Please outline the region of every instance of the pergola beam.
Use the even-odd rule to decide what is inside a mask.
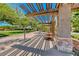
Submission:
[[[50,8],[48,3],[47,6],[48,11],[41,10],[38,14],[38,12],[29,13],[25,15],[27,16],[37,16],[42,15],[43,16],[47,14],[53,15],[51,14],[53,13],[57,15],[58,13],[58,9],[61,4],[62,3],[58,3],[56,6],[56,10],[48,9]],[[79,4],[78,3],[76,4],[72,3],[74,4],[71,4],[71,8],[72,10],[77,9],[79,9]],[[23,5],[19,6],[24,10],[26,10],[26,9]],[[28,8],[27,11],[29,12]]]
[[[39,15],[45,16],[47,14],[52,15],[53,14],[57,15],[58,14],[58,10],[54,10],[50,9],[49,11],[42,11],[38,13],[39,12],[35,12],[26,14],[26,16],[41,16]]]
[[[31,12],[27,9],[29,8],[27,8],[23,5],[19,6],[24,10],[25,10],[29,13]]]
[[[50,4],[48,3],[45,5],[47,6],[47,10],[50,9]]]

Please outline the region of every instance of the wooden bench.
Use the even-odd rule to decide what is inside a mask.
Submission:
[[[52,33],[50,32],[46,34],[45,39],[48,40],[52,40],[53,42],[54,38],[53,40],[54,37]]]

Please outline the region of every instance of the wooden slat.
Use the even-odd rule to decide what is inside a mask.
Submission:
[[[42,16],[39,16],[39,18],[41,21],[41,23],[43,23]]]
[[[36,4],[38,7],[39,11],[42,11],[44,9],[41,9],[41,3],[36,3]]]
[[[48,3],[46,3],[47,9],[48,11],[50,8],[50,4]]]
[[[61,4],[62,3],[57,3],[56,5],[56,9],[59,9],[59,7]]]
[[[57,15],[58,11],[59,10],[55,10],[49,9],[49,11],[41,11],[38,13],[39,12],[29,13],[25,15],[28,16],[41,16],[39,15],[45,16],[46,14],[50,14],[50,15],[54,14]]]
[[[31,3],[27,3],[27,4],[30,8],[30,9],[34,11],[32,12],[36,12],[36,10]]]
[[[50,23],[50,15],[48,13],[48,23]]]
[[[32,17],[38,22],[39,22],[37,18],[36,17]]]
[[[28,12],[29,13],[31,12],[23,5],[19,6],[24,10]]]

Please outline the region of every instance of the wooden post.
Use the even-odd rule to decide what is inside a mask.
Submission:
[[[52,30],[53,38],[55,35],[55,19],[54,21],[55,17],[53,14],[52,21]]]
[[[52,21],[51,25],[48,26],[50,26],[49,30],[50,28],[50,33],[49,31],[46,37],[48,39],[54,40],[55,34],[55,19],[54,21],[55,17],[53,14]]]

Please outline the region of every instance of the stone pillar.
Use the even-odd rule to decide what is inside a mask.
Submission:
[[[70,52],[72,51],[72,46],[71,33],[71,27],[70,23],[71,25],[70,21],[71,17],[70,19],[71,15],[71,8],[70,4],[61,4],[61,6],[59,8],[58,19],[58,23],[57,32],[58,40],[59,40],[57,44],[58,49],[63,51]]]
[[[71,37],[70,32],[71,34],[71,28],[70,21],[71,17],[70,19],[71,15],[70,16],[71,12],[71,9],[69,4],[62,4],[62,7],[61,5],[59,9],[59,13],[58,17],[59,15],[59,19],[58,32],[58,36],[61,37],[66,38],[70,38]]]

